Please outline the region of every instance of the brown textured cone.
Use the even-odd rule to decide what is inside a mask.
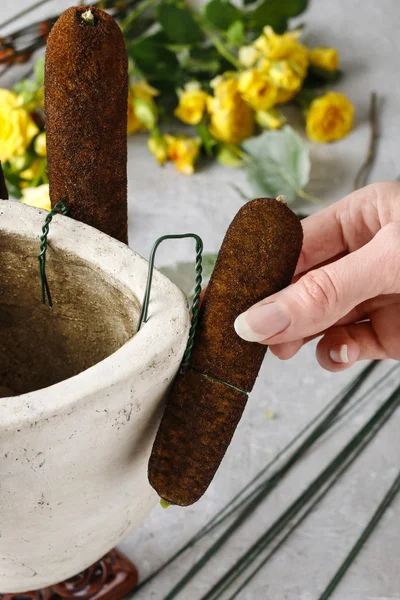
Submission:
[[[252,390],[266,351],[267,346],[244,341],[235,333],[234,324],[235,318],[255,303],[281,290],[291,282],[301,250],[303,236],[301,224],[297,216],[282,202],[269,198],[261,198],[249,202],[243,206],[230,225],[219,254],[212,277],[207,289],[202,306],[190,365],[197,370],[227,382],[248,392]]]
[[[188,505],[197,501],[207,489],[229,445],[246,403],[247,395],[222,383],[206,378],[204,374],[228,383],[247,392],[253,387],[267,347],[241,340],[234,331],[234,322],[237,316],[256,302],[286,287],[292,279],[301,250],[303,235],[299,219],[286,205],[274,199],[257,199],[247,204],[240,210],[228,230],[203,302],[191,362],[192,369],[178,375],[170,394],[153,448],[149,464],[149,481],[162,498],[174,504]]]
[[[47,42],[45,73],[45,104],[48,168],[51,203],[53,207],[60,200],[66,200],[70,210],[70,216],[94,227],[127,244],[127,110],[128,88],[128,60],[122,32],[111,16],[97,8],[83,6],[69,8],[60,17],[52,29]],[[89,7],[94,15],[94,25],[84,25],[81,16]]]
[[[8,191],[4,175],[2,168],[1,161],[0,162],[0,199],[6,200],[9,198]]]
[[[149,480],[160,496],[172,504],[186,506],[194,503],[203,495],[212,479],[224,455],[243,412],[248,396],[227,386],[209,379],[193,371],[186,371],[175,380],[155,442],[149,464]]]

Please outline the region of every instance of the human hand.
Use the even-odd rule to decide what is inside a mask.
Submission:
[[[289,287],[255,305],[235,320],[235,331],[245,340],[268,344],[274,355],[283,360],[293,357],[305,343],[317,337],[323,336],[317,346],[317,358],[321,366],[330,371],[343,371],[358,360],[390,358],[400,360],[400,182],[374,184],[353,193],[345,198],[303,221],[304,244],[293,282]]]

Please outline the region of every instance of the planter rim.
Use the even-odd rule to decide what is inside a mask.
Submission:
[[[102,388],[116,385],[135,373],[144,371],[151,361],[153,369],[165,369],[165,352],[177,345],[176,353],[178,362],[183,351],[182,344],[190,324],[190,317],[186,298],[182,291],[166,277],[154,269],[148,322],[143,325],[140,331],[115,352],[98,363],[74,376],[45,388],[15,396],[0,398],[0,430],[39,419],[49,418],[67,407],[76,404],[86,396],[95,394]],[[56,215],[51,222],[47,260],[51,261],[52,248],[57,248],[73,255],[77,255],[99,273],[103,273],[108,277],[129,290],[141,304],[147,280],[148,262],[128,246],[89,226],[66,216]],[[14,200],[0,201],[0,233],[31,238],[37,237],[39,250],[39,238],[47,211],[31,207]],[[38,302],[40,302],[39,275],[38,271],[32,275],[38,278]]]

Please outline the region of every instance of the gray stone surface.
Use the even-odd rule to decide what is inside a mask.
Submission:
[[[136,562],[143,577],[156,568],[245,484],[356,373],[359,366],[344,374],[330,374],[317,367],[312,343],[292,360],[284,364],[268,355],[245,414],[220,470],[207,494],[196,506],[185,509],[171,508],[165,511],[157,507],[142,525],[125,540],[121,548]],[[376,90],[383,96],[381,134],[378,157],[371,180],[394,179],[400,172],[399,150],[400,136],[398,73],[400,6],[397,0],[335,0],[314,0],[308,13],[300,19],[307,24],[306,34],[311,43],[337,46],[340,50],[346,77],[339,87],[355,102],[357,126],[346,140],[331,146],[311,146],[314,166],[309,190],[331,202],[351,191],[354,175],[366,152],[369,133],[367,121],[370,91]],[[397,473],[400,453],[400,414],[397,414],[305,523],[240,596],[244,600],[315,600],[353,543]],[[160,170],[147,153],[144,137],[131,138],[129,158],[130,243],[141,255],[148,256],[153,240],[163,233],[194,230],[203,237],[206,250],[211,252],[218,249],[227,226],[242,203],[230,184],[235,183],[248,191],[243,172],[217,166],[205,167],[192,178],[178,175],[171,164]],[[198,600],[216,580],[320,470],[373,410],[384,394],[380,392],[358,412],[316,448],[273,494],[181,596],[188,600]],[[398,498],[334,595],[335,600],[395,600],[400,598],[400,502]],[[173,566],[149,588],[138,594],[137,599],[162,599],[174,583],[201,554],[205,547],[201,545]],[[158,264],[169,264],[193,255],[192,242],[165,243],[160,252]],[[1,20],[16,10],[16,0],[3,0],[0,9]],[[265,410],[276,412],[276,420],[266,419]],[[72,4],[59,1],[51,3],[52,7]],[[30,0],[18,0],[18,8],[28,4]],[[380,373],[389,368],[388,364],[380,366]],[[391,382],[400,380],[398,372]]]

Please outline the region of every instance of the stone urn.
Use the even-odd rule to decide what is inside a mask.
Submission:
[[[186,299],[181,291],[158,271],[154,273],[148,320],[137,334],[136,328],[147,278],[148,263],[125,245],[88,226],[64,216],[55,216],[51,224],[46,268],[54,304],[53,309],[41,304],[38,262],[39,236],[47,213],[13,201],[0,201],[0,583],[0,593],[11,594],[45,587],[75,576],[109,551],[140,523],[157,502],[157,497],[147,481],[147,464],[162,409],[164,395],[178,369],[186,344],[190,320]]]

